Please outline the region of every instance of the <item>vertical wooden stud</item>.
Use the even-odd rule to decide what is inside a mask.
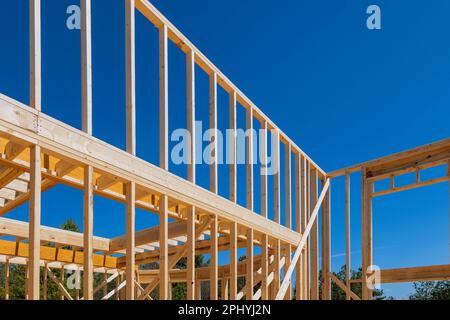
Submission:
[[[237,227],[237,223],[235,222],[231,222],[230,229],[230,300],[236,300],[237,296],[237,231],[238,233]]]
[[[350,175],[348,172],[345,176],[345,208],[346,240],[346,283],[347,291],[351,290],[351,285],[350,280],[351,274],[351,223],[350,225],[351,213],[350,200],[351,194],[350,188],[351,186]],[[351,298],[349,294],[346,294],[346,300],[350,300]]]
[[[253,172],[254,151],[253,147],[254,143],[253,130],[253,110],[251,107],[246,109],[246,205],[247,209],[253,211],[254,203]]]
[[[292,227],[292,215],[291,180],[291,146],[288,142],[285,146],[285,182],[285,226],[289,229],[293,228]]]
[[[41,150],[39,145],[30,146],[30,194],[29,217],[29,260],[28,264],[29,269],[28,290],[28,297],[32,300],[39,300],[40,296],[40,238],[41,216]]]
[[[280,223],[280,166],[280,133],[277,129],[272,131],[273,135],[272,139],[274,139],[272,145],[274,146],[273,155],[274,175],[274,220],[276,223]]]
[[[210,239],[211,243],[210,248],[211,246],[210,261],[210,300],[218,300],[218,219],[217,215],[214,215],[211,225]]]
[[[39,111],[41,110],[42,91],[41,84],[42,81],[41,76],[41,0],[29,0],[29,49],[30,71],[30,106]]]
[[[237,104],[236,99],[236,92],[234,91],[229,94],[229,124],[231,132],[231,136],[229,138],[230,142],[229,149],[229,154],[230,160],[229,158],[230,168],[230,201],[236,203],[237,199],[237,166],[236,159],[237,161],[236,148],[237,148],[236,143],[236,130],[237,128],[236,111]]]
[[[187,129],[190,135],[190,144],[187,149],[188,155],[188,180],[193,183],[197,182],[196,181],[196,176],[195,165],[196,161],[195,126],[195,100],[196,102],[195,93],[195,54],[193,50],[189,50],[187,54],[186,61],[187,88]]]
[[[187,300],[195,300],[195,287],[196,283],[195,274],[195,217],[195,208],[192,206],[187,208]]]
[[[163,24],[159,29],[159,107],[160,139],[160,167],[165,170],[169,170],[168,147],[168,96],[168,30],[167,25]]]
[[[126,44],[126,148],[127,152],[133,155],[136,155],[136,114],[135,71],[135,0],[126,0],[125,4]]]
[[[261,122],[260,143],[259,145],[260,149],[259,151],[261,160],[261,164],[260,187],[260,199],[261,215],[267,218],[268,216],[268,170],[267,165],[268,167],[267,158],[267,138],[268,132],[267,121]]]
[[[249,228],[247,231],[247,253],[246,278],[246,286],[247,290],[246,294],[247,300],[253,300],[254,284],[253,271],[254,273],[254,254],[253,245],[254,237],[254,233],[253,229]]]
[[[93,252],[93,181],[93,166],[86,166],[84,170],[84,214],[83,221],[84,225],[83,232],[83,242],[84,246],[83,253],[83,295],[85,300],[93,300],[93,262],[92,258]]]
[[[127,182],[126,185],[126,300],[135,300],[135,289],[134,291],[135,283],[135,210],[136,188],[135,182]]]
[[[160,261],[159,282],[160,300],[165,300],[169,299],[169,270],[168,247],[168,210],[169,212],[168,203],[168,198],[165,194],[160,197],[159,209],[159,213],[160,221],[159,225],[160,239]],[[195,240],[195,238],[192,239]]]
[[[319,265],[318,256],[318,223],[316,219],[311,230],[310,245],[311,273],[311,300],[319,300],[319,294],[318,263]],[[311,168],[310,171],[311,176],[310,177],[310,208],[309,215],[311,215],[317,203],[318,197],[317,178],[318,180],[317,172],[317,168]]]
[[[330,201],[331,197],[331,185],[328,191],[325,196],[322,206],[322,282],[323,280],[322,289],[322,300],[331,300],[331,281],[330,277],[331,267],[331,225],[330,221],[331,209],[331,205]],[[322,180],[322,187],[326,186],[325,185],[325,180]]]
[[[210,191],[214,193],[218,193],[218,167],[217,156],[218,152],[217,135],[217,75],[215,72],[210,75],[210,83],[209,87],[210,91],[209,100],[209,120],[211,136],[211,140],[210,144],[211,148],[210,171]]]
[[[82,71],[81,69],[82,79],[82,130],[90,135],[92,134],[92,68],[91,23],[91,0],[81,0],[81,59]]]

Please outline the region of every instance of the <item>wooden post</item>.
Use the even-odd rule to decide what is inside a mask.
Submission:
[[[268,213],[268,179],[267,164],[267,136],[268,132],[267,125],[267,121],[263,121],[261,123],[260,146],[259,144],[260,149],[261,167],[260,172],[261,170],[260,177],[260,191],[261,215],[267,219]]]
[[[60,280],[62,285],[64,286],[65,276],[65,269],[63,264],[60,269]],[[65,300],[65,297],[62,291],[60,291],[60,300]]]
[[[447,163],[447,175],[449,179],[450,179],[450,159]],[[450,258],[450,238],[449,240],[449,260]],[[450,199],[450,180],[449,181],[449,201]],[[449,224],[449,237],[450,235],[450,222]],[[449,219],[450,217],[450,208],[449,210]]]
[[[369,269],[373,265],[372,244],[372,200],[371,195],[373,187],[373,183],[367,180],[366,173],[366,168],[363,168],[362,173],[362,242],[362,277],[363,275],[362,284],[362,300],[372,300],[372,290],[368,288],[367,281],[369,274]]]
[[[41,110],[41,48],[41,7],[40,0],[29,0],[29,49],[30,71],[30,107],[31,107],[39,111]]]
[[[168,30],[167,25],[163,24],[159,29],[159,100],[159,111],[160,133],[160,167],[165,170],[169,170],[168,153],[168,80]]]
[[[82,130],[90,135],[92,134],[92,67],[91,32],[91,0],[81,0],[81,59],[82,71],[81,69],[82,77]]]
[[[276,223],[280,223],[280,166],[280,134],[278,129],[272,131],[273,135],[272,139],[274,139],[272,145],[274,146],[273,155],[273,163],[275,172],[274,173],[274,220]]]
[[[299,153],[295,153],[294,163],[295,193],[295,214],[296,228],[296,232],[301,233],[302,222],[301,219],[301,191],[302,193],[301,186],[301,172],[300,168],[301,164],[301,156]],[[302,284],[302,256],[300,256],[296,268],[295,298],[297,300],[302,300],[302,292],[301,288]]]
[[[9,285],[10,279],[9,281],[10,275],[10,265],[9,258],[6,259],[5,268],[5,300],[9,300],[9,294],[10,296],[9,289]]]
[[[211,249],[210,258],[210,300],[218,300],[218,219],[217,215],[214,215],[211,224],[210,240],[211,244],[210,245]]]
[[[302,179],[302,223],[302,235],[305,231],[309,220],[310,194],[310,190],[309,186],[310,182],[310,172],[309,163],[305,157],[302,157],[302,165],[301,169]],[[310,296],[310,280],[309,273],[310,275],[309,246],[309,241],[307,241],[303,253],[302,265],[303,275],[302,277],[303,281],[303,299],[309,300]]]
[[[121,280],[123,277],[124,276],[120,275],[118,277],[117,275],[116,282],[116,292],[115,297],[116,295],[116,300],[120,300],[120,293],[122,292],[118,291],[121,281]]]
[[[135,286],[134,280],[135,282],[135,209],[136,187],[135,182],[127,182],[126,185],[126,300],[134,300],[135,296],[135,292],[134,288]]]
[[[195,300],[202,300],[201,289],[201,285],[202,285],[201,281],[197,281],[195,284]]]
[[[351,251],[351,226],[350,222],[351,216],[350,217],[351,212],[350,201],[350,185],[351,187],[350,175],[348,172],[345,176],[345,190],[346,188],[345,197],[345,213],[346,235],[346,283],[347,291],[350,292],[351,288],[350,278],[351,276],[351,255],[350,257]],[[346,299],[351,301],[351,296],[347,292]]]
[[[247,209],[253,211],[254,203],[254,198],[253,193],[254,195],[253,180],[253,156],[254,158],[253,151],[254,138],[253,135],[253,110],[251,107],[246,110],[246,205]]]
[[[331,300],[331,281],[330,277],[331,267],[331,222],[330,224],[331,205],[330,201],[331,197],[331,185],[325,197],[322,207],[322,277],[323,281],[322,290],[322,300]],[[326,186],[325,185],[325,180],[322,180],[322,187]]]
[[[196,243],[195,234],[195,207],[192,206],[187,208],[187,300],[195,300],[195,286],[196,282],[195,275],[195,241]]]
[[[188,180],[195,184],[196,180],[195,166],[196,160],[195,128],[195,100],[196,102],[195,93],[195,54],[193,50],[189,50],[186,57],[186,65],[187,87],[187,129],[190,135],[190,144],[187,149],[188,157]]]
[[[221,281],[221,297],[223,301],[228,300],[228,279],[225,277],[223,277]]]
[[[217,138],[217,75],[215,72],[210,75],[210,80],[209,113],[209,120],[211,136],[211,140],[210,144],[211,146],[210,173],[210,191],[214,193],[218,193],[218,170],[217,155],[218,151]]]
[[[285,247],[285,264],[284,273],[286,274],[287,269],[291,264],[291,255],[292,253],[291,246],[290,244],[286,244]],[[291,282],[292,284],[292,279],[291,277],[287,291],[286,290],[285,300],[292,300],[292,287]]]
[[[318,257],[318,224],[316,220],[312,227],[310,241],[311,248],[310,252],[311,256],[311,300],[319,300],[319,293],[318,264],[319,264]],[[317,179],[317,168],[310,168],[311,175],[310,180],[310,215],[311,215],[313,210],[316,205],[318,196]]]
[[[84,170],[84,219],[83,242],[84,246],[83,251],[83,294],[84,300],[93,300],[94,297],[93,292],[93,262],[92,258],[93,252],[93,166],[87,166]]]
[[[232,132],[231,136],[229,137],[230,141],[229,152],[230,152],[229,157],[230,157],[229,161],[230,165],[230,201],[236,203],[237,199],[237,174],[236,151],[236,130],[237,126],[236,119],[236,92],[234,91],[230,93],[229,100],[229,125]]]
[[[291,188],[291,146],[288,142],[284,147],[285,153],[285,208],[285,225],[288,229],[292,229],[292,211]]]
[[[165,194],[160,197],[159,209],[160,223],[159,227],[160,235],[160,259],[159,282],[160,300],[169,300],[169,268],[168,245],[168,210],[169,212],[168,203],[168,198]]]
[[[236,300],[237,298],[237,231],[237,223],[235,222],[231,222],[230,229],[230,300]]]
[[[275,239],[275,243],[274,250],[275,251],[274,256],[274,263],[275,265],[273,285],[273,293],[275,296],[278,292],[280,287],[280,272],[281,260],[280,262],[281,256],[281,244],[279,239]],[[274,296],[271,298],[273,299],[276,297]]]
[[[246,279],[246,283],[247,293],[246,291],[247,300],[253,300],[254,286],[253,272],[254,268],[254,252],[253,247],[254,233],[253,229],[249,228],[247,230],[247,252]]]
[[[39,300],[40,296],[40,239],[41,217],[41,153],[39,145],[30,146],[30,195],[29,218],[29,266],[30,270],[29,274],[28,295],[29,299],[34,300]]]
[[[261,245],[262,253],[261,251],[262,258],[261,256],[262,265],[261,267],[262,271],[261,292],[261,300],[267,300],[269,299],[268,292],[268,244],[268,238],[267,234],[263,234],[262,237]]]
[[[125,20],[126,26],[126,96],[126,146],[127,152],[133,155],[136,155],[136,108],[135,85],[135,0],[125,0],[125,10],[126,16]]]

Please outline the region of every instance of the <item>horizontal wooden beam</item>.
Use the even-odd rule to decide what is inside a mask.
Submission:
[[[83,234],[81,233],[69,231],[51,227],[41,226],[41,236],[40,234],[41,241],[45,241],[78,247],[83,247]],[[28,239],[29,231],[28,223],[16,220],[9,219],[1,217],[0,220],[0,234],[19,237],[26,239]],[[93,249],[99,251],[109,251],[110,240],[106,238],[94,237],[93,240]]]
[[[333,171],[327,174],[328,177],[333,178],[343,175],[347,173],[352,173],[360,171],[363,167],[368,169],[368,178],[392,173],[396,171],[402,170],[408,167],[415,167],[419,165],[423,165],[427,163],[447,159],[450,157],[450,138],[446,139],[429,144],[421,146],[408,150],[358,164],[345,168]]]
[[[381,283],[393,283],[406,282],[429,281],[446,280],[450,280],[450,264],[448,265],[440,265],[420,267],[403,268],[393,269],[387,269],[381,270]]]
[[[71,263],[79,265],[83,265],[83,252],[79,251],[65,249],[45,246],[40,246],[40,259],[46,261],[56,261],[66,263]],[[14,257],[28,257],[28,244],[26,243],[4,240],[0,240],[0,255],[4,255]],[[95,267],[117,268],[117,258],[109,256],[97,254],[93,254],[93,263]]]

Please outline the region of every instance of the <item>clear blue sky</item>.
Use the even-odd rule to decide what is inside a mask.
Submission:
[[[438,140],[450,137],[450,47],[448,39],[450,3],[446,0],[421,1],[309,0],[270,1],[238,0],[221,1],[199,0],[173,1],[154,0],[153,4],[161,11],[286,133],[324,169],[328,171]],[[449,263],[449,206],[448,185],[444,184],[388,197],[374,202],[374,262],[383,268],[416,266]],[[94,135],[121,148],[125,146],[124,25],[123,0],[93,0]],[[79,32],[66,29],[66,8],[78,0],[43,0],[43,112],[79,128],[81,116],[80,82]],[[158,151],[157,31],[141,15],[137,13],[137,70],[138,156],[157,164]],[[0,1],[0,92],[28,104],[28,0]],[[44,194],[43,225],[58,226],[68,217],[74,217],[82,226],[82,192],[59,186]],[[184,56],[172,44],[169,48],[170,129],[184,126],[185,85]],[[95,234],[103,236],[115,236],[124,233],[124,206],[96,197]],[[342,180],[333,185],[333,266],[335,270],[344,263],[343,203]],[[352,224],[353,268],[360,264],[360,221],[359,188],[353,189]],[[198,120],[207,121],[207,77],[199,71],[197,86]],[[366,27],[366,8],[371,4],[380,5],[382,13],[382,31],[369,31]],[[385,285],[386,293],[400,298],[408,295],[411,285]],[[226,127],[227,96],[219,91],[219,126]],[[137,227],[142,228],[156,223],[156,216],[139,211]],[[6,216],[26,220],[26,205]],[[207,168],[199,167],[199,185],[207,186]],[[227,195],[227,178],[220,182],[221,194]],[[172,172],[185,176],[185,168],[170,167]],[[239,190],[239,202],[245,204],[244,188]],[[244,113],[240,111],[239,127],[244,127]],[[225,173],[227,167],[220,167],[221,173]],[[358,185],[358,175],[352,182]]]

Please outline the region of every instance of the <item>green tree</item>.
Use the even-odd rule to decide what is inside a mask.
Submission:
[[[415,292],[408,298],[411,300],[450,300],[450,281],[433,281],[429,282],[418,282],[413,284]]]

